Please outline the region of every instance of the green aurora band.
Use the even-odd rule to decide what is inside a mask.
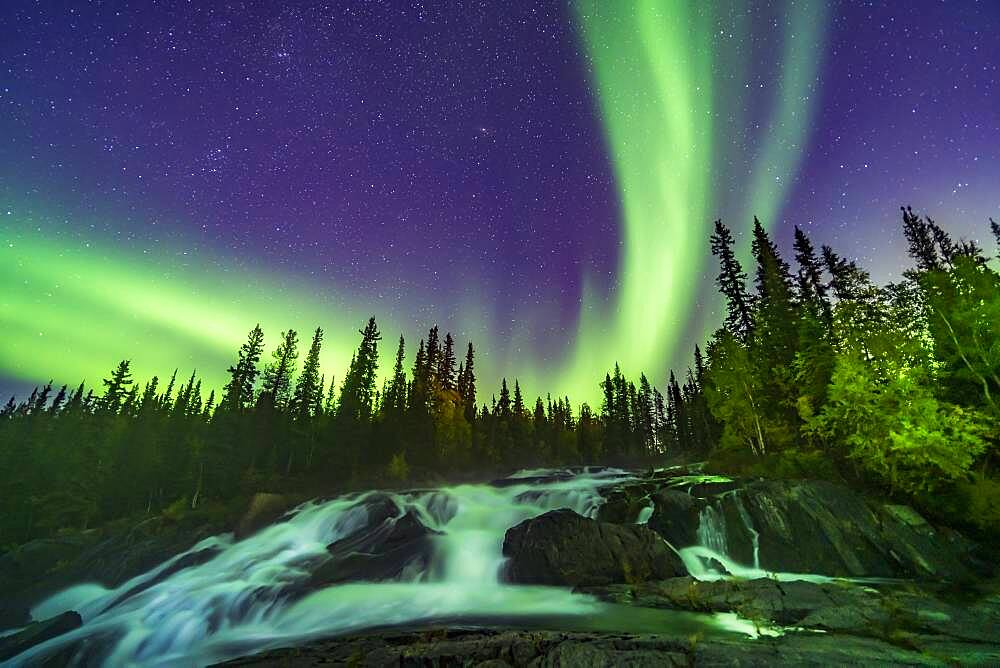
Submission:
[[[576,7],[580,30],[591,61],[593,81],[620,195],[622,237],[617,288],[609,299],[585,288],[575,353],[559,385],[578,389],[593,383],[594,373],[620,363],[627,374],[652,371],[655,383],[691,342],[681,338],[701,336],[719,323],[705,322],[701,331],[691,331],[692,308],[706,260],[710,223],[725,210],[756,213],[765,224],[773,224],[781,211],[801,161],[811,115],[827,17],[821,3],[787,2],[780,38],[783,46],[766,120],[754,117],[748,74],[751,17],[745,3],[691,2],[687,0],[640,0],[634,3],[601,3],[579,0]],[[738,231],[753,220],[728,221]],[[739,184],[735,194],[726,193],[721,184]],[[705,300],[717,304],[715,296],[704,295]],[[740,251],[746,259],[748,243]]]
[[[21,234],[6,226],[0,242],[0,283],[8,287],[0,295],[0,324],[3,330],[3,343],[0,347],[0,373],[29,382],[79,383],[82,379],[98,389],[114,364],[124,357],[132,360],[133,375],[141,381],[158,374],[162,380],[180,365],[179,378],[196,370],[206,385],[203,396],[225,384],[226,368],[235,361],[236,351],[255,322],[260,322],[271,348],[279,342],[279,332],[290,327],[298,331],[303,355],[314,327],[321,324],[325,330],[323,356],[327,382],[332,372],[340,376],[358,342],[353,330],[366,319],[362,312],[328,297],[311,296],[308,286],[261,272],[219,268],[220,264],[179,252],[151,252],[136,248],[120,249],[88,241],[60,242],[29,232],[39,221],[20,221]],[[391,323],[382,320],[383,331],[392,332]]]
[[[826,23],[821,3],[788,3],[779,35],[782,46],[777,79],[767,93],[766,118],[761,118],[748,90],[751,56],[740,45],[750,45],[751,21],[745,5],[673,0],[641,0],[635,4],[578,2],[576,15],[593,70],[592,79],[620,194],[621,244],[616,284],[609,294],[585,276],[575,342],[562,361],[540,359],[531,341],[550,329],[543,312],[518,313],[525,328],[500,341],[488,330],[488,304],[464,304],[457,323],[441,323],[443,330],[469,333],[477,348],[480,401],[487,401],[502,375],[519,378],[527,396],[549,391],[580,401],[600,402],[599,380],[617,361],[630,376],[644,371],[658,384],[670,364],[687,358],[690,341],[717,325],[709,307],[699,316],[692,313],[696,298],[715,308],[719,299],[698,287],[706,266],[709,223],[724,211],[753,212],[769,224],[779,216],[803,154]],[[375,312],[383,333],[381,373],[388,373],[398,331],[406,333],[408,360],[412,360],[416,342],[430,323],[392,323],[374,302],[350,301],[326,289],[258,269],[235,268],[226,258],[107,243],[91,238],[66,238],[42,233],[57,216],[4,216],[0,224],[0,374],[26,382],[86,383],[97,388],[119,358],[131,358],[136,379],[167,376],[180,365],[179,378],[197,369],[207,388],[219,389],[248,330],[259,321],[272,348],[288,326],[298,330],[302,355],[314,327],[325,328],[323,359],[326,378],[342,377],[365,319]],[[728,221],[739,232],[749,220]]]

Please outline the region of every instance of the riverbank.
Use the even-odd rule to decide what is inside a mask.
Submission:
[[[180,548],[138,573],[132,569],[171,547],[161,531],[139,541],[134,531],[94,547],[59,570],[99,583],[73,588],[43,603],[24,597],[35,618],[56,618],[0,640],[0,652],[30,648],[15,661],[85,660],[95,664],[178,662],[201,665],[245,657],[243,665],[398,664],[400,658],[422,664],[512,665],[720,664],[738,657],[742,664],[879,662],[912,665],[1000,663],[1000,599],[989,551],[954,530],[931,523],[913,509],[864,496],[845,487],[818,481],[733,479],[679,467],[643,473],[603,469],[524,472],[498,481],[402,492],[363,492],[305,505],[286,515],[288,499],[261,496],[230,530]],[[170,540],[191,540],[195,534],[179,530]],[[36,591],[54,586],[43,578]],[[58,615],[72,608],[79,616]]]

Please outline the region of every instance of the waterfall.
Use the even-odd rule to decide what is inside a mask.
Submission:
[[[648,523],[654,511],[655,506],[651,504],[646,506],[641,509],[636,520],[636,524],[643,524],[643,525]]]
[[[697,533],[698,545],[705,547],[719,554],[727,555],[726,526],[725,519],[721,511],[710,504],[700,511]]]
[[[14,665],[32,665],[64,647],[84,648],[76,660],[87,665],[203,665],[317,637],[392,625],[452,618],[505,618],[547,615],[594,615],[602,606],[596,599],[558,588],[509,585],[501,582],[503,538],[508,528],[551,509],[568,508],[592,518],[603,501],[601,489],[630,479],[628,472],[611,469],[588,469],[582,472],[525,471],[494,485],[461,485],[437,490],[403,493],[371,492],[304,504],[282,521],[238,542],[230,533],[208,538],[187,551],[111,590],[85,582],[35,605],[35,618],[49,617],[70,608],[80,611],[84,626],[40,645],[13,659]],[[392,581],[348,583],[310,589],[310,579],[320,566],[331,561],[330,544],[373,531],[374,520],[388,526],[411,512],[428,530],[432,548],[428,564],[419,564]],[[387,519],[376,516],[381,508]]]
[[[760,570],[759,532],[754,527],[751,518],[744,505],[742,496],[734,495],[734,501],[739,515],[746,529],[751,537],[753,552],[753,557],[754,569]]]
[[[702,580],[715,580],[733,577],[745,579],[769,578],[781,581],[807,581],[821,583],[832,581],[836,578],[814,574],[768,571],[761,567],[759,535],[739,493],[733,492],[723,497],[719,497],[701,510],[696,534],[697,544],[679,549],[678,553],[689,572],[694,578]],[[730,555],[727,548],[727,529],[725,517],[720,507],[729,498],[733,499],[742,527],[750,535],[754,565],[749,566],[735,561]],[[865,578],[853,578],[858,582],[867,582]]]

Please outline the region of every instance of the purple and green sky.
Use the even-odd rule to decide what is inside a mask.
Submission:
[[[1000,2],[891,2],[751,1],[270,3],[36,3],[8,0],[0,8],[0,388],[16,393],[43,381],[98,383],[118,359],[131,358],[139,378],[194,370],[218,387],[248,329],[260,321],[272,346],[282,329],[325,328],[324,368],[341,376],[364,320],[374,313],[384,334],[383,365],[388,365],[396,335],[405,333],[412,354],[420,334],[434,323],[477,345],[481,395],[502,376],[518,377],[531,395],[548,391],[590,401],[605,370],[619,360],[628,375],[644,371],[659,384],[722,319],[707,238],[711,221],[721,216],[748,245],[746,231],[756,213],[787,249],[793,224],[866,265],[879,280],[895,279],[907,264],[897,216],[900,203],[932,215],[956,235],[988,242],[986,218],[1000,213]]]

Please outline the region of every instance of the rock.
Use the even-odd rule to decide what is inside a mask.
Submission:
[[[913,583],[881,585],[876,588],[844,581],[812,582],[798,580],[781,582],[772,579],[699,581],[687,576],[659,582],[584,588],[585,592],[612,603],[700,612],[732,612],[762,624],[889,640],[900,634],[908,634],[921,642],[940,643],[944,641],[993,645],[993,651],[1000,651],[1000,593],[981,596],[970,601],[948,602],[932,589],[916,587]]]
[[[274,523],[282,517],[297,504],[283,494],[263,493],[256,493],[251,499],[247,509],[236,525],[234,535],[237,540],[241,540]]]
[[[180,555],[154,577],[138,584],[122,593],[102,607],[102,611],[118,605],[122,602],[164,581],[179,571],[206,563],[222,552],[220,547],[216,545],[211,545],[197,550],[192,550]]]
[[[115,588],[134,577],[189,549],[202,540],[219,532],[223,527],[208,525],[193,528],[167,521],[160,517],[153,517],[99,541],[92,537],[87,537],[85,546],[66,561],[61,561],[42,577],[26,578],[21,574],[0,588],[0,628],[10,628],[27,622],[26,615],[31,606],[64,589],[82,582],[98,583],[109,588]]]
[[[33,540],[0,555],[0,630],[22,626],[29,622],[29,606],[35,602],[33,597],[16,595],[26,589],[32,589],[45,580],[52,574],[76,559],[96,541],[95,533],[86,533]]]
[[[619,524],[635,524],[643,508],[649,506],[649,496],[650,488],[648,484],[628,485],[613,490],[605,495],[606,502],[598,508],[597,519],[602,522],[609,522]]]
[[[738,487],[703,499],[671,489],[660,490],[652,497],[656,508],[648,525],[678,549],[698,544],[698,528],[702,522],[712,522],[712,531],[725,548],[711,545],[739,564],[777,572],[810,573],[830,576],[971,579],[975,566],[974,545],[955,531],[935,529],[912,508],[873,501],[846,487],[823,481],[782,480],[759,480],[742,482]]]
[[[652,498],[654,507],[653,512],[647,525],[655,531],[676,548],[689,546],[697,543],[697,531],[699,524],[699,513],[705,505],[704,501],[676,489],[662,489],[654,494]]]
[[[651,579],[661,579],[687,573],[678,555],[652,531],[643,525],[619,525],[600,522],[583,517],[570,510],[564,509],[549,512],[507,530],[502,553],[509,559],[505,571],[506,578],[514,583],[572,586],[580,586],[638,582]]]
[[[43,621],[34,622],[19,632],[0,638],[0,661],[4,661],[46,641],[78,628],[82,625],[82,619],[78,613],[69,611]]]
[[[439,533],[424,526],[412,510],[399,517],[386,517],[373,528],[357,532],[328,546],[331,557],[314,571],[310,579],[309,588],[313,589],[341,582],[354,581],[410,580],[419,578],[428,569],[433,552],[432,537]]]
[[[30,603],[27,599],[20,597],[10,597],[0,602],[0,631],[23,626],[30,622]]]
[[[165,522],[159,518],[152,518],[134,526],[128,531],[116,534],[87,550],[65,570],[64,577],[70,578],[69,582],[82,581],[96,581],[108,587],[116,587],[138,574],[145,572],[178,554],[186,551],[205,538],[216,535],[218,527],[206,525],[195,529]]]
[[[274,650],[222,664],[229,666],[283,666],[293,668],[321,665],[384,666],[496,666],[547,668],[560,666],[658,668],[665,666],[773,666],[884,665],[939,666],[945,662],[937,657],[983,658],[987,664],[994,655],[989,647],[965,645],[951,646],[952,652],[930,656],[874,639],[858,637],[792,633],[779,638],[703,638],[696,636],[648,635],[546,631],[529,631],[449,630],[407,632],[393,631],[320,641],[299,648]]]
[[[646,607],[676,609],[697,612],[734,612],[746,618],[777,625],[849,632],[868,635],[873,625],[880,627],[888,623],[889,615],[878,592],[861,586],[836,583],[816,583],[804,581],[779,582],[773,579],[700,581],[690,577],[679,577],[663,581],[643,583],[631,586],[615,585],[607,587],[585,588],[586,592],[608,601]]]

